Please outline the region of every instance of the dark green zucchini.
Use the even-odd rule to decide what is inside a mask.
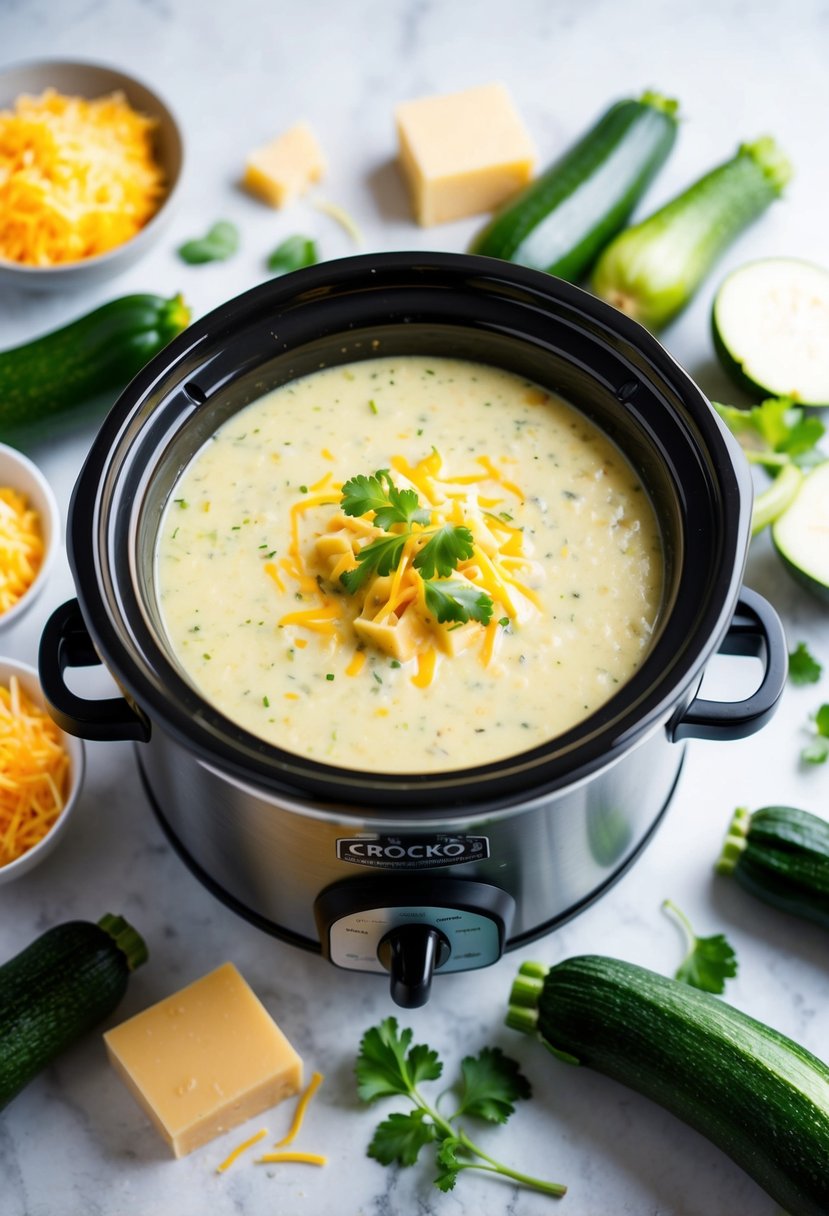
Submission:
[[[829,822],[805,811],[787,806],[768,806],[751,813],[745,808],[738,808],[734,813],[716,868],[719,873],[733,876],[742,887],[765,902],[829,928]]]
[[[573,282],[586,274],[606,243],[622,229],[639,199],[669,154],[677,135],[677,102],[648,91],[638,100],[622,100],[613,105],[570,150],[511,199],[473,240],[469,251],[541,269]]]
[[[123,918],[108,914],[96,924],[81,921],[64,923],[49,930],[0,968],[0,1110],[63,1050],[115,1010],[126,989],[129,973],[146,960],[148,954],[143,940]]]
[[[190,313],[180,294],[168,299],[146,294],[118,298],[65,326],[17,347],[0,352],[0,438],[18,427],[32,428],[75,406],[79,406],[104,393],[120,391],[146,363],[189,323]]]
[[[766,137],[742,145],[730,160],[716,167],[645,220],[621,233],[603,251],[594,270],[593,287],[597,294],[648,327],[656,330],[670,321],[687,304],[710,269],[732,241],[779,196],[792,175],[792,167],[773,139]]]
[[[740,1165],[792,1216],[826,1216],[829,1211],[829,1066],[791,1040],[711,995],[625,962],[596,955],[569,959],[549,969],[531,962],[523,965],[511,991],[507,1023],[514,1028],[538,1035],[553,1053],[572,1063],[583,1063],[651,1098],[707,1137]]]

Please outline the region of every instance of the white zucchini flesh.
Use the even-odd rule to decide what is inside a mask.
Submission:
[[[815,468],[803,481],[794,501],[773,524],[772,532],[774,544],[786,560],[809,582],[817,585],[813,589],[825,596],[829,595],[829,461]]]
[[[808,262],[789,258],[770,258],[749,263],[732,272],[721,285],[714,304],[713,323],[723,347],[743,375],[769,396],[790,396],[800,404],[829,405],[829,271]]]

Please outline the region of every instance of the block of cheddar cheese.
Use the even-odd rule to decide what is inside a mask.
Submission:
[[[298,1092],[302,1084],[302,1060],[233,964],[226,964],[112,1029],[104,1037],[110,1061],[177,1158],[183,1156],[223,1132]]]
[[[249,190],[274,207],[281,207],[307,191],[311,184],[320,179],[325,169],[324,154],[308,123],[300,122],[269,143],[250,154],[245,165],[243,183]]]
[[[396,110],[400,163],[409,188],[416,219],[423,226],[450,221],[493,209],[524,185],[531,178],[536,156],[534,146],[505,87],[497,83],[443,96],[425,97],[400,104]]]

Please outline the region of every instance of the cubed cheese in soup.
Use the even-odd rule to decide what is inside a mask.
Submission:
[[[161,524],[156,582],[169,646],[189,682],[227,718],[286,751],[350,769],[389,773],[450,771],[488,763],[535,748],[574,726],[608,700],[635,673],[648,649],[661,603],[663,568],[660,534],[651,503],[634,469],[615,445],[585,416],[535,383],[495,367],[440,357],[380,357],[321,370],[272,391],[231,417],[194,456],[171,493]]]

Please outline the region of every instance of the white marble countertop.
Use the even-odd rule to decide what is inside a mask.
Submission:
[[[804,771],[797,762],[808,714],[829,697],[829,674],[819,686],[787,689],[775,719],[753,739],[727,744],[691,742],[679,789],[655,838],[639,861],[605,897],[564,928],[484,971],[439,979],[428,1007],[398,1018],[443,1053],[449,1076],[462,1055],[494,1043],[520,1059],[535,1083],[536,1097],[490,1138],[494,1153],[520,1168],[570,1183],[562,1205],[495,1180],[466,1175],[449,1196],[432,1188],[430,1164],[403,1171],[382,1168],[364,1155],[373,1127],[388,1108],[364,1109],[356,1099],[352,1069],[361,1032],[394,1010],[382,980],[340,971],[247,925],[201,887],[170,849],[142,793],[130,745],[90,743],[82,805],[62,844],[40,868],[0,890],[0,959],[10,957],[51,924],[120,909],[148,939],[152,962],[135,974],[114,1022],[232,958],[308,1062],[327,1076],[302,1133],[305,1145],[330,1155],[327,1169],[255,1167],[244,1159],[222,1177],[213,1168],[246,1134],[267,1125],[276,1138],[291,1115],[281,1107],[180,1161],[173,1161],[107,1063],[96,1032],[68,1051],[0,1115],[0,1213],[4,1216],[227,1216],[231,1213],[323,1216],[332,1210],[362,1216],[449,1216],[454,1213],[673,1216],[775,1216],[777,1206],[717,1149],[651,1103],[594,1073],[566,1067],[502,1025],[508,987],[523,957],[552,962],[577,952],[609,953],[668,972],[680,961],[681,939],[659,906],[670,895],[705,933],[725,930],[738,952],[741,970],[728,999],[826,1057],[829,1053],[829,981],[825,933],[767,909],[711,873],[726,823],[736,804],[792,803],[822,814],[829,805],[829,766]],[[166,95],[184,125],[189,161],[173,228],[143,262],[108,284],[70,296],[0,297],[0,346],[14,345],[129,290],[183,291],[198,315],[264,278],[263,256],[291,232],[313,234],[326,258],[356,251],[340,227],[306,200],[279,214],[247,198],[235,184],[246,151],[302,117],[310,120],[329,156],[329,172],[320,193],[348,209],[363,229],[365,250],[463,249],[479,220],[423,230],[413,225],[396,168],[392,109],[396,101],[499,79],[508,84],[539,148],[542,164],[550,160],[613,100],[653,86],[680,97],[685,118],[676,150],[646,199],[647,211],[733,151],[738,142],[773,131],[798,166],[792,189],[732,250],[664,342],[711,396],[736,399],[714,362],[707,322],[714,286],[725,270],[757,255],[787,254],[829,261],[826,236],[829,9],[817,0],[788,5],[717,0],[679,7],[639,0],[621,6],[610,2],[367,0],[276,5],[250,0],[223,5],[185,0],[0,0],[0,65],[46,55],[95,58],[135,72]],[[766,542],[751,552],[747,581],[779,607],[791,644],[804,639],[829,666],[827,611],[788,580]],[[185,267],[174,247],[221,216],[237,221],[245,239],[239,256],[221,266]],[[0,634],[0,652],[33,662],[47,612],[74,593],[63,557],[42,599],[24,621]],[[64,508],[93,431],[92,424],[29,452],[47,473]]]

